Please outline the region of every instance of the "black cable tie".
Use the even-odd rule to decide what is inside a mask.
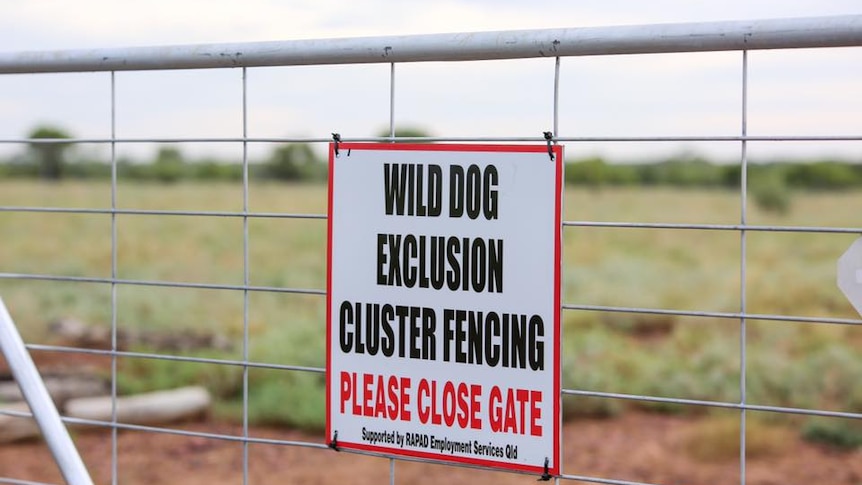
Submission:
[[[549,460],[546,456],[544,463],[544,471],[543,473],[537,481],[549,481],[552,477],[550,473],[549,472]],[[546,132],[546,137],[549,133],[551,132]]]
[[[544,137],[544,138],[547,142],[548,153],[551,161],[555,161],[555,156],[552,149],[553,133],[554,132],[549,131],[545,131],[544,133],[543,131]]]
[[[334,141],[334,149],[335,157],[339,157],[339,144],[341,141],[341,135],[338,133],[332,133],[332,137]]]
[[[332,441],[330,442],[328,446],[332,449],[337,452],[341,450],[338,447],[338,442],[337,438],[338,434],[338,431],[336,430],[333,435]]]

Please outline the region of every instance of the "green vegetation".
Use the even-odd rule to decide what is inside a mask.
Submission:
[[[571,185],[595,187],[608,186],[669,186],[701,188],[739,188],[741,181],[740,163],[712,163],[703,158],[695,156],[681,156],[663,160],[633,164],[611,163],[597,156],[567,163],[566,182]],[[804,162],[790,162],[778,161],[749,163],[749,183],[756,186],[758,178],[777,182],[791,189],[828,190],[862,188],[862,165],[859,160],[812,160]]]
[[[847,449],[853,449],[862,447],[862,424],[857,420],[830,418],[812,418],[805,426],[803,430],[803,436],[807,439],[811,441],[827,444],[838,448]]]
[[[289,144],[277,147],[266,163],[264,172],[269,178],[288,181],[315,180],[326,179],[327,167],[318,158],[309,145],[305,144]]]
[[[750,191],[756,204],[765,210],[775,212],[783,215],[789,212],[791,208],[791,198],[787,180],[783,173],[785,171],[778,168],[773,168],[766,170],[760,170],[754,171],[751,180]]]
[[[28,146],[32,161],[39,167],[39,173],[42,178],[49,180],[58,180],[63,177],[64,157],[64,153],[70,145],[64,142],[47,141],[50,140],[61,140],[70,138],[69,134],[59,128],[45,125],[36,128],[30,133],[28,138],[34,141]]]
[[[733,402],[739,400],[739,322],[734,320],[626,313],[566,311],[563,324],[563,383],[566,388]],[[739,310],[739,233],[568,227],[564,234],[564,302],[577,304],[735,312]],[[750,320],[747,324],[747,389],[749,403],[862,412],[862,353],[862,329],[848,325],[821,325]],[[215,217],[121,215],[117,217],[118,277],[132,279],[243,284],[242,219]],[[853,309],[834,284],[834,263],[854,237],[841,234],[748,233],[747,238],[747,307],[749,312],[854,318]],[[110,277],[110,215],[0,212],[0,225],[11,228],[0,247],[0,265],[4,272]],[[122,285],[116,290],[119,329],[192,329],[220,333],[235,343],[231,351],[179,352],[184,355],[241,361],[244,305],[242,292]],[[731,223],[738,217],[739,197],[734,191],[684,191],[656,188],[609,188],[597,193],[574,188],[565,193],[565,219],[576,220]],[[254,292],[249,294],[248,321],[249,353],[251,360],[270,364],[324,367],[325,298],[314,295]],[[325,220],[253,219],[249,221],[250,283],[259,287],[325,288]],[[58,318],[73,317],[105,327],[112,321],[110,285],[16,280],[0,280],[0,291],[30,343],[53,343],[46,324]],[[323,374],[253,368],[249,370],[249,417],[253,423],[282,423],[316,429],[323,425]],[[217,398],[219,416],[241,417],[243,382],[242,366],[199,364],[125,357],[120,360],[120,391],[137,392],[194,383],[208,386]],[[243,206],[240,182],[165,183],[120,183],[117,200],[123,208],[237,210]],[[110,207],[110,183],[75,181],[47,184],[35,181],[0,181],[0,204],[70,207]],[[862,193],[799,193],[792,211],[784,215],[750,207],[749,218],[753,223],[846,226],[854,224]],[[252,183],[248,196],[252,211],[324,214],[326,186]],[[612,416],[632,405],[661,412],[704,413],[706,408],[567,396],[563,404],[567,416]],[[825,427],[814,420],[805,427],[806,437],[838,443],[856,443],[849,430]],[[178,353],[155,348],[134,348],[145,352]]]
[[[394,136],[397,138],[425,138],[432,135],[426,130],[417,126],[399,126],[394,131]],[[376,133],[376,137],[389,137],[391,133],[389,129],[384,129]]]

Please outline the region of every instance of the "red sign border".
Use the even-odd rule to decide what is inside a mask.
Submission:
[[[403,456],[422,459],[440,463],[456,463],[498,469],[558,476],[560,471],[561,405],[561,284],[562,216],[563,145],[550,145],[550,153],[548,145],[498,144],[459,144],[346,142],[337,144],[339,151],[364,150],[482,152],[543,153],[554,154],[556,202],[554,222],[557,234],[555,241],[555,312],[554,326],[556,338],[553,345],[556,358],[554,364],[554,414],[553,418],[554,462],[546,469],[543,463],[535,466],[433,453],[367,445],[352,442],[334,441],[330,422],[332,377],[331,372],[332,312],[331,290],[332,286],[332,218],[335,151],[336,143],[329,142],[328,179],[327,238],[326,317],[326,446],[369,452],[387,456]]]

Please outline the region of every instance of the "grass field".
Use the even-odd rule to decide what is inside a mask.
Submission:
[[[821,317],[858,318],[835,284],[835,263],[856,235],[749,231],[745,233],[745,295],[741,294],[742,235],[735,231],[568,227],[564,231],[563,303],[716,312],[739,312],[744,298],[748,313]],[[740,400],[740,324],[739,320],[611,312],[565,311],[563,341],[564,387],[588,390],[728,401]],[[862,412],[862,326],[748,320],[747,324],[747,401],[758,404]],[[120,279],[238,285],[244,284],[243,219],[235,217],[122,215],[117,216],[117,275]],[[0,272],[106,278],[112,276],[111,215],[0,212]],[[194,351],[195,355],[241,360],[245,298],[240,291],[120,285],[117,292],[118,327],[158,331],[187,329],[219,333],[235,343],[231,351]],[[628,188],[566,191],[564,220],[591,221],[740,224],[741,202],[738,192]],[[325,361],[325,300],[323,296],[250,291],[248,310],[250,359],[257,362],[322,367]],[[252,286],[325,289],[326,220],[265,218],[249,220],[248,277]],[[46,325],[55,319],[72,317],[96,325],[111,325],[111,293],[109,284],[36,281],[0,278],[0,293],[29,343],[54,343]],[[249,418],[254,422],[319,427],[324,421],[323,374],[251,369]],[[198,382],[207,383],[219,398],[218,413],[236,417],[241,405],[242,368],[123,357],[120,361],[120,388],[127,392]],[[244,206],[240,184],[119,184],[117,203],[123,209],[238,211]],[[751,202],[745,214],[748,224],[794,226],[858,227],[862,193],[795,193],[789,214],[763,212]],[[29,181],[0,181],[0,206],[110,208],[110,185],[96,182],[41,183]],[[326,187],[311,185],[252,184],[248,196],[250,212],[325,214]],[[614,414],[622,409],[621,401],[567,397],[564,403],[568,414]],[[704,412],[704,409],[644,403],[643,407],[672,412]]]

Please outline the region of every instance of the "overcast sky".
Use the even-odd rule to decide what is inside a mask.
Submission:
[[[820,16],[862,13],[860,0],[691,1],[541,0],[266,1],[178,0],[123,1],[113,0],[46,1],[5,1],[0,19],[0,51],[21,51],[439,33]],[[741,53],[720,53],[564,58],[560,70],[560,136],[738,135],[741,129]],[[396,124],[422,127],[439,136],[537,136],[552,127],[553,59],[456,63],[403,64],[396,66]],[[248,136],[286,136],[324,137],[335,130],[346,137],[372,136],[387,128],[389,117],[389,65],[373,65],[248,69]],[[755,135],[859,135],[862,130],[862,47],[792,51],[756,51],[749,54],[749,133]],[[242,134],[240,69],[169,72],[123,72],[116,74],[116,128],[118,137],[236,137]],[[59,125],[78,137],[110,136],[110,76],[105,73],[68,74],[0,76],[0,139],[19,138],[41,122]],[[739,143],[601,143],[570,145],[568,157],[597,155],[626,160],[691,152],[727,160],[738,157]],[[749,144],[752,157],[803,156],[842,156],[862,160],[862,142],[822,143],[759,143]],[[196,155],[240,156],[239,145],[182,144],[181,149]],[[151,145],[121,146],[121,155],[149,156]],[[0,145],[0,155],[22,150],[21,146]],[[265,154],[272,146],[255,145],[251,154]],[[105,147],[80,147],[95,153]]]

